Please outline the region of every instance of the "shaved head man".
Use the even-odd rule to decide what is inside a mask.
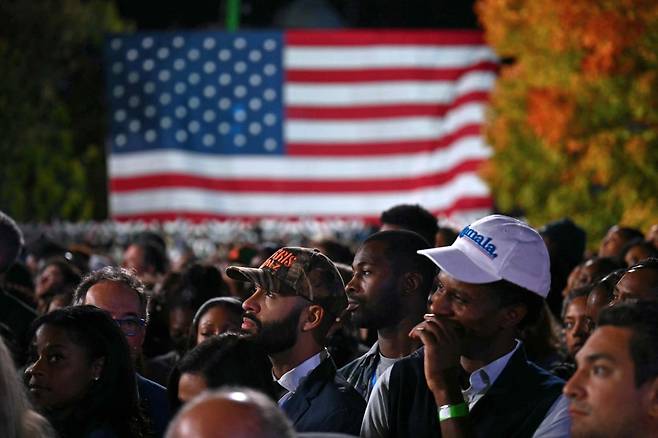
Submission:
[[[227,389],[211,392],[205,392],[194,399],[179,412],[172,422],[166,434],[166,438],[250,438],[254,437],[271,438],[292,438],[296,436],[291,424],[284,414],[275,403],[264,395],[255,391],[244,389]]]

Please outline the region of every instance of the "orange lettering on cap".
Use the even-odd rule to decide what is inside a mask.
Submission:
[[[284,258],[287,253],[282,249],[281,249],[277,251],[270,257],[273,259],[279,262]]]
[[[281,264],[277,261],[270,257],[263,263],[262,267],[266,267],[274,271],[277,271],[281,266]]]
[[[286,253],[285,258],[282,260],[281,261],[282,264],[287,267],[290,268],[292,265],[296,260],[296,256],[291,253]]]
[[[271,262],[267,266],[275,270],[279,268],[282,265],[290,268],[297,258],[294,254],[288,251],[283,249],[279,249],[267,260]],[[273,266],[276,261],[276,268]]]

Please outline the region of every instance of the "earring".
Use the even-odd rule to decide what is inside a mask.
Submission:
[[[100,378],[101,377],[97,376],[93,378],[94,381],[98,381]]]

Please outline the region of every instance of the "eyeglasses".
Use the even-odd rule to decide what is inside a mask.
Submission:
[[[146,320],[142,318],[132,317],[128,317],[126,318],[114,319],[115,322],[123,332],[127,336],[134,336],[139,334],[141,328],[145,327]]]

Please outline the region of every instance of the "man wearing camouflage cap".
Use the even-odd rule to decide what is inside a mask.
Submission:
[[[282,395],[278,402],[299,432],[332,432],[358,435],[365,408],[365,401],[342,377],[336,374],[336,368],[324,346],[327,334],[336,319],[347,306],[344,284],[338,271],[332,261],[315,249],[288,247],[278,250],[258,268],[230,266],[226,271],[227,275],[235,280],[253,283],[256,289],[243,304],[245,312],[241,329],[253,335],[266,351],[273,365],[273,377],[282,388]]]

